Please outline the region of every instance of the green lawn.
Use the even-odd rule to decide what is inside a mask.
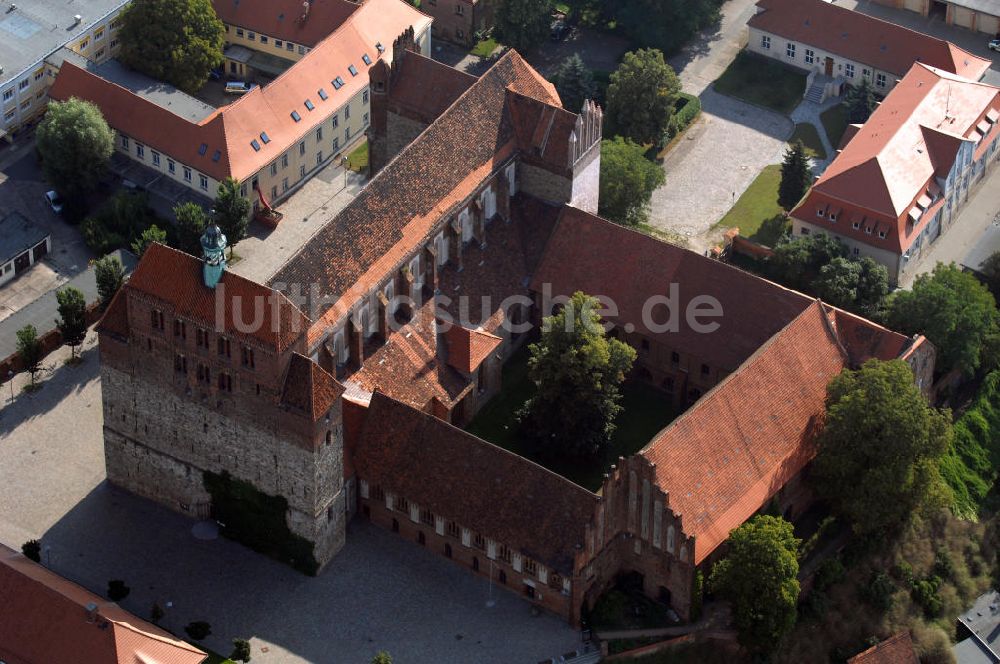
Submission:
[[[769,59],[741,52],[714,84],[716,91],[787,115],[800,103],[805,91],[806,75]]]
[[[789,140],[789,144],[801,139],[805,147],[807,154],[812,157],[820,159],[826,159],[827,155],[816,127],[810,123],[800,123],[795,125],[794,133]]]
[[[368,168],[369,160],[369,147],[366,139],[348,155],[348,169],[358,172],[363,172]]]
[[[837,149],[848,124],[846,110],[842,104],[838,104],[821,113],[821,119],[829,140],[834,149]]]
[[[589,490],[596,490],[600,487],[605,471],[621,456],[629,456],[645,446],[656,433],[669,423],[679,414],[668,402],[664,393],[638,381],[632,381],[623,386],[623,413],[617,419],[618,427],[603,458],[590,463],[578,462],[544,463],[547,467]],[[467,429],[470,433],[527,458],[543,463],[533,454],[528,442],[518,435],[516,413],[533,393],[534,387],[527,375],[528,351],[526,346],[507,362],[503,369],[502,392],[485,405]]]
[[[499,44],[494,38],[491,38],[481,40],[471,49],[470,54],[483,58],[489,57]]]
[[[739,227],[741,235],[766,246],[773,246],[784,231],[787,222],[784,217],[784,211],[777,203],[781,165],[768,165],[758,176],[717,225],[728,228]]]

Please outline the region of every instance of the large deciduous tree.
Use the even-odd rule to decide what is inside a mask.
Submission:
[[[641,49],[626,54],[617,70],[611,74],[607,94],[607,122],[612,134],[622,135],[640,144],[655,144],[659,142],[668,125],[680,92],[680,83],[673,69],[665,62],[662,52],[654,49]]]
[[[228,177],[220,183],[214,205],[214,214],[215,222],[226,236],[231,256],[233,250],[238,243],[245,238],[249,222],[250,202],[241,195],[239,182],[232,177]]]
[[[887,269],[869,257],[865,257],[860,260],[854,260],[844,257],[836,257],[820,268],[818,276],[812,283],[812,291],[826,302],[868,317],[873,317],[878,315],[885,298],[889,291]]]
[[[990,346],[995,346],[1000,333],[996,303],[990,291],[972,275],[959,269],[954,263],[946,265],[939,263],[930,274],[922,274],[917,277],[910,291],[898,290],[890,300],[887,317],[889,326],[909,334],[919,333],[926,336],[938,349],[938,366],[944,370],[956,369],[967,375],[973,374],[981,365]]]
[[[636,357],[636,351],[625,343],[606,336],[599,312],[601,306],[597,299],[577,291],[558,313],[545,319],[541,339],[530,346],[529,376],[537,389],[522,411],[521,422],[525,434],[536,442],[540,456],[587,458],[605,449],[615,428],[615,419],[622,410],[620,386]]]
[[[86,314],[86,299],[82,291],[72,286],[69,286],[56,292],[58,307],[59,318],[55,321],[65,344],[71,347],[71,356],[75,358],[77,349],[83,342],[86,336],[87,329]]]
[[[142,255],[149,246],[155,242],[166,243],[167,233],[154,224],[145,229],[131,244],[132,251],[141,258]]]
[[[39,125],[36,134],[36,144],[45,177],[70,205],[78,205],[78,200],[95,189],[107,166],[114,148],[114,135],[97,106],[89,102],[73,98],[63,102],[50,102],[45,117]]]
[[[608,219],[623,225],[634,226],[645,222],[652,193],[664,182],[665,176],[662,167],[645,158],[643,148],[630,140],[617,136],[612,140],[603,140],[601,148],[599,213]]]
[[[781,168],[781,175],[778,200],[779,205],[786,210],[791,210],[803,197],[811,184],[812,174],[805,148],[801,140],[797,140],[786,150]]]
[[[813,473],[818,490],[852,525],[855,532],[862,534],[889,532],[906,523],[911,513],[918,508],[944,506],[949,492],[938,472],[939,460],[949,446],[952,433],[949,414],[930,407],[915,384],[911,368],[900,359],[884,362],[872,359],[857,370],[846,370],[830,381],[827,390],[825,426],[818,438],[818,450]]]
[[[774,649],[780,640],[795,624],[797,603],[800,588],[797,578],[799,567],[797,559],[799,540],[794,537],[792,525],[780,517],[761,515],[755,517],[732,532],[729,537],[726,557],[714,566],[708,583],[713,591],[730,599],[733,605],[733,614],[741,644],[753,653],[767,653]]]
[[[527,51],[538,46],[546,39],[550,32],[552,3],[548,0],[499,0],[495,13],[495,28],[498,38],[505,44],[519,51]]]
[[[121,44],[120,60],[133,69],[173,85],[189,93],[197,91],[208,79],[211,69],[223,62],[222,51],[225,39],[225,26],[218,18],[210,0],[133,0],[122,13],[119,37]]]
[[[796,238],[776,246],[773,256],[768,259],[768,271],[773,278],[788,287],[803,290],[809,290],[810,286],[823,267],[835,259],[846,255],[846,246],[828,234],[814,234]]]
[[[564,108],[574,113],[580,113],[585,100],[594,98],[596,89],[592,73],[586,66],[579,54],[575,53],[561,62],[555,73],[554,82]]]

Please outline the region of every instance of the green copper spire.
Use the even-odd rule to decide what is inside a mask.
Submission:
[[[200,239],[203,255],[203,273],[205,285],[210,288],[214,288],[220,280],[225,267],[225,250],[227,243],[226,237],[214,222],[205,230]]]

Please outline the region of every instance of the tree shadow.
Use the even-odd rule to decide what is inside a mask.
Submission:
[[[789,227],[789,223],[787,217],[783,214],[778,214],[764,221],[755,233],[748,238],[759,244],[772,248],[777,244],[781,237],[785,234]]]

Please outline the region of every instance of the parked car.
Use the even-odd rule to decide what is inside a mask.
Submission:
[[[231,94],[245,94],[254,88],[255,84],[248,83],[240,81],[231,81],[226,83],[226,93]]]
[[[45,193],[45,199],[47,203],[56,214],[61,214],[63,210],[63,204],[56,191],[50,190]]]
[[[991,40],[988,44],[988,48],[991,50],[1000,52],[1000,38]]]
[[[552,22],[550,36],[553,41],[560,41],[566,38],[570,32],[571,29],[564,19],[557,19]]]

